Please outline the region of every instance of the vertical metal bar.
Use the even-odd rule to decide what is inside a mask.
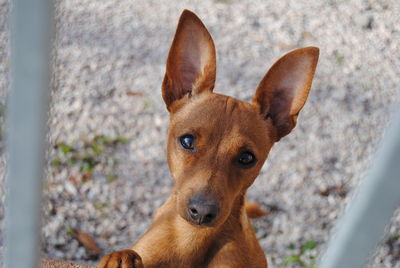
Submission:
[[[8,153],[6,204],[6,234],[5,267],[20,268],[37,267],[39,256],[41,181],[43,177],[43,169],[45,134],[45,124],[47,120],[50,73],[49,63],[50,57],[51,24],[52,10],[50,0],[13,0],[11,4],[11,12],[10,16],[11,30],[11,89],[8,96],[7,111],[7,136],[6,146]]]
[[[358,193],[352,201],[348,210],[336,228],[337,232],[333,234],[326,253],[319,267],[324,268],[361,268],[365,263],[368,256],[374,248],[382,235],[383,231],[394,211],[400,204],[400,112],[393,118],[382,143],[382,146],[378,152],[369,175],[361,185]]]

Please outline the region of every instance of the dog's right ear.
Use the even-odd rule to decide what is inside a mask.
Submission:
[[[192,12],[188,10],[184,10],[180,17],[176,32],[168,55],[165,75],[162,87],[162,94],[168,110],[171,111],[171,105],[176,101],[188,94],[189,97],[207,91],[211,92],[214,88],[216,72],[216,56],[214,43],[207,29],[198,17]]]

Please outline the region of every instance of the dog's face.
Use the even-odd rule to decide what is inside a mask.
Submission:
[[[263,79],[257,88],[252,104],[226,96],[213,93],[215,78],[215,48],[211,37],[202,22],[191,11],[183,11],[168,57],[166,74],[163,83],[163,97],[170,114],[170,122],[167,147],[168,161],[172,176],[176,183],[175,192],[177,200],[177,210],[180,216],[194,224],[205,226],[216,226],[224,222],[233,211],[233,207],[241,200],[247,189],[255,180],[273,144],[292,130],[296,123],[297,116],[308,95],[318,58],[318,48],[304,48],[289,53],[276,62]]]
[[[179,214],[189,221],[193,220],[190,209],[200,210],[197,207],[189,208],[189,204],[192,198],[196,197],[210,205],[214,203],[218,209],[214,212],[210,211],[209,222],[205,219],[197,218],[199,224],[216,224],[224,221],[230,213],[235,200],[251,185],[258,174],[274,141],[273,134],[267,126],[266,122],[259,116],[258,107],[249,103],[243,102],[227,96],[207,92],[187,100],[187,103],[175,113],[171,114],[168,142],[168,160],[172,175],[176,182],[176,191]]]

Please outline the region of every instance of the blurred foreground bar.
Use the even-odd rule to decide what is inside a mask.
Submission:
[[[400,204],[400,111],[397,112],[390,123],[372,166],[369,175],[362,183],[358,192],[355,196],[344,216],[339,222],[331,235],[331,239],[326,254],[318,268],[363,268],[369,255],[376,246],[383,233],[385,227],[388,223],[395,210]]]
[[[90,266],[79,264],[67,262],[58,261],[50,259],[44,258],[41,261],[41,268],[95,268]]]
[[[40,253],[40,214],[41,189],[43,174],[43,167],[46,123],[47,119],[50,73],[49,63],[50,59],[50,49],[52,25],[52,8],[50,0],[13,0],[11,4],[10,24],[11,34],[11,89],[8,96],[7,109],[7,136],[6,147],[8,151],[7,168],[6,200],[5,267],[10,268],[24,268],[37,267]]]

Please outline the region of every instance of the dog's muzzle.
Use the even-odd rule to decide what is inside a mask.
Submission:
[[[191,197],[188,203],[188,216],[189,214],[188,220],[193,223],[197,225],[210,225],[217,217],[219,213],[219,207],[218,203],[213,200],[209,197],[203,194],[198,194]]]

